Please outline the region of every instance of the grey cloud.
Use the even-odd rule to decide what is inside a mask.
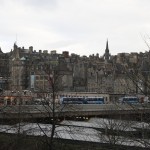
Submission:
[[[150,28],[150,20],[149,22],[150,15],[149,10],[150,0],[133,0],[135,1],[127,0],[60,0],[0,0],[0,22],[1,26],[0,31],[1,47],[3,47],[3,41],[8,41],[8,46],[10,42],[10,39],[14,41],[16,33],[18,36],[18,40],[20,40],[20,46],[28,46],[32,45],[35,47],[43,49],[60,48],[66,49],[70,50],[75,48],[79,54],[83,48],[83,52],[88,49],[89,54],[101,50],[105,49],[105,42],[108,37],[110,44],[110,49],[112,54],[123,51],[135,50],[144,49],[144,44],[142,40],[138,36],[139,33],[145,33],[149,34]]]

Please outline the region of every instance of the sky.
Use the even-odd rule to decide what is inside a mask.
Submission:
[[[87,55],[96,54],[103,55],[105,51],[107,38],[109,43],[109,48],[111,55],[115,55],[123,52],[127,53],[136,52],[142,52],[149,51],[149,48],[146,43],[150,43],[150,0],[0,0],[0,46],[3,52],[9,52],[13,47],[15,41],[19,47],[29,48],[29,46],[33,46],[34,50],[38,51],[41,50],[57,50],[58,53],[62,53],[62,51],[69,51],[70,54],[75,53],[79,55]]]

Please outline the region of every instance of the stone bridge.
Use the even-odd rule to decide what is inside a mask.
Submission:
[[[52,118],[54,113],[55,115],[55,117],[85,117],[111,115],[125,115],[144,114],[150,114],[150,104],[136,104],[132,105],[126,104],[79,104],[77,105],[56,105],[54,108],[56,109],[53,109],[53,106],[52,105],[48,106],[46,105],[18,105],[12,106],[14,105],[8,106],[0,106],[0,119],[15,119],[20,118],[24,119],[39,118],[45,118],[49,117]]]

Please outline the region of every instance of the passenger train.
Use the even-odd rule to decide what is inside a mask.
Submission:
[[[130,96],[126,97],[121,97],[119,100],[120,103],[123,104],[127,103],[128,104],[135,104],[139,103],[139,98],[137,97],[133,97]]]
[[[104,97],[61,97],[60,99],[60,103],[63,104],[105,104],[105,100]]]

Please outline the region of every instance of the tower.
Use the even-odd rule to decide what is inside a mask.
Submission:
[[[13,56],[12,54],[11,65],[11,77],[12,79],[11,84],[11,88],[12,90],[16,90],[16,91],[24,89],[23,80],[25,71],[24,70],[25,67],[23,62],[21,58],[20,57],[20,51],[21,49],[15,44],[17,43],[14,43]]]
[[[110,60],[110,56],[111,56],[109,52],[108,40],[107,39],[105,52],[104,56],[104,60],[108,62]]]

